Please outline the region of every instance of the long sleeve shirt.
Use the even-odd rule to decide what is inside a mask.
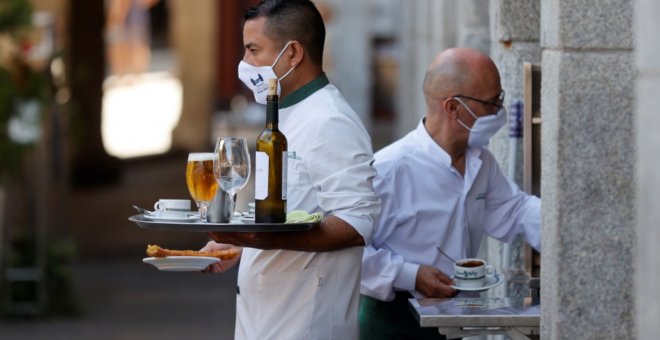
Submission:
[[[464,177],[453,167],[450,156],[433,140],[426,130],[422,120],[416,129],[400,140],[376,153],[374,166],[378,172],[373,185],[381,200],[381,209],[372,243],[366,247],[363,258],[361,293],[387,302],[394,298],[394,290],[414,291],[417,271],[420,265],[434,266],[449,276],[453,276],[453,266],[451,261],[438,252],[438,246],[454,259],[476,257],[480,242],[485,234],[505,242],[511,242],[516,234],[523,233],[527,241],[536,249],[540,249],[540,199],[520,191],[517,186],[504,176],[494,157],[486,148],[468,147],[466,154],[466,164]]]

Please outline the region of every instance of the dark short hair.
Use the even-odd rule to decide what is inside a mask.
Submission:
[[[266,18],[264,29],[266,34],[269,38],[280,42],[283,48],[285,43],[291,40],[295,40],[301,43],[309,56],[312,62],[318,65],[322,64],[323,51],[325,38],[325,28],[322,17],[313,2],[309,0],[262,0],[259,4],[249,9],[244,16],[245,21],[262,17]]]

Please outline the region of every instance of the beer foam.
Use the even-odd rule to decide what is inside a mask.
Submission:
[[[188,159],[188,161],[206,161],[211,160],[211,162],[214,158],[214,153],[190,153]]]

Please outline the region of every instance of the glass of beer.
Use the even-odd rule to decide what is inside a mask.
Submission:
[[[189,153],[186,171],[186,182],[191,196],[197,204],[200,215],[201,222],[207,222],[207,211],[210,203],[213,199],[216,193],[218,186],[214,173],[213,163],[214,161],[214,153]]]

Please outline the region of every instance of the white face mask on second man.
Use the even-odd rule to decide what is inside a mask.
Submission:
[[[280,52],[271,66],[253,66],[241,60],[238,66],[238,77],[246,86],[253,91],[256,102],[265,105],[267,102],[268,86],[268,80],[274,78],[278,79],[278,95],[280,95],[281,89],[279,82],[288,76],[295,68],[295,66],[290,69],[280,78],[277,77],[273,69],[285,51],[292,42],[293,41],[289,41]]]
[[[490,138],[506,124],[507,115],[506,110],[503,106],[494,114],[480,117],[476,116],[468,106],[458,97],[453,97],[467,109],[467,110],[476,120],[471,128],[459,120],[457,121],[470,132],[468,143],[469,146],[485,146],[489,144]]]

